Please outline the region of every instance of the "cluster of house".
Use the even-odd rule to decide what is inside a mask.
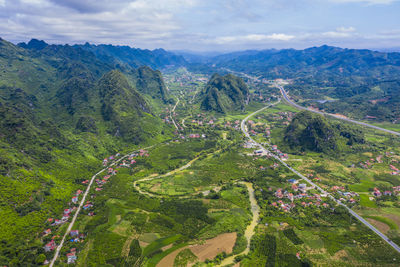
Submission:
[[[71,230],[69,234],[70,234],[71,240],[70,238],[70,242],[83,242],[83,241],[85,237],[86,236],[82,233],[78,233],[80,232],[77,230]]]
[[[297,180],[293,179],[289,179],[288,181],[291,185],[291,190],[290,191],[279,188],[274,192],[274,196],[280,200],[271,203],[271,206],[282,209],[284,212],[288,212],[296,206],[295,200],[298,200],[300,202],[298,204],[304,207],[313,206],[317,206],[328,207],[329,205],[323,202],[321,197],[323,197],[322,195],[318,194],[311,195],[307,194],[307,190],[312,189],[312,187],[307,187],[307,185],[303,183],[299,184]],[[287,199],[291,202],[285,202],[281,199]],[[271,188],[267,189],[271,191]]]
[[[115,154],[117,155],[112,155],[107,158],[106,157],[103,161],[103,166],[109,165],[107,164],[116,158],[120,156],[120,153]]]
[[[338,194],[340,202],[348,202],[352,204],[356,203],[358,200],[359,194],[355,192],[347,192],[343,186],[332,186],[329,191]]]
[[[62,219],[58,219],[48,218],[46,222],[52,226],[57,226],[66,223],[69,219],[72,213],[77,210],[77,206],[73,204],[78,204],[79,200],[79,196],[84,192],[82,190],[78,189],[74,195],[71,200],[70,207],[65,209],[61,218]],[[110,167],[108,170],[108,175],[104,176],[103,179],[95,179],[96,182],[99,187],[94,190],[100,191],[102,185],[106,183],[111,176],[116,174],[116,170]],[[79,230],[73,230],[69,233],[72,239],[69,241],[74,242],[83,242],[84,234],[79,234]],[[45,244],[44,249],[46,252],[50,252],[54,250],[57,246],[55,240],[60,236],[56,235],[52,237],[51,241]],[[76,253],[76,249],[72,248],[70,253],[67,254],[68,263],[73,263],[77,260]],[[103,165],[106,166],[111,161],[120,156],[120,152],[103,160]],[[83,204],[83,210],[87,210],[93,207],[93,203],[87,200],[84,206]],[[50,228],[43,231],[43,236],[47,236],[51,234],[52,230]],[[89,184],[89,180],[85,180],[81,182],[84,186]],[[88,216],[92,216],[95,214],[93,212],[89,212]],[[44,264],[48,264],[47,259]],[[94,194],[90,197],[94,198]]]
[[[296,113],[290,112],[279,112],[275,114],[273,114],[273,120],[277,121],[281,121],[283,120],[282,124],[287,125],[290,123],[293,118],[295,114]]]
[[[71,213],[77,209],[76,207],[74,207],[70,208],[64,209],[63,215],[62,215],[61,219],[58,219],[48,218],[47,221],[52,226],[57,226],[63,224],[69,220]]]
[[[372,167],[375,162],[380,163],[384,162],[382,160],[383,155],[378,156],[376,159],[371,158],[363,162],[359,162],[360,167],[366,169],[372,168]],[[353,165],[352,167],[354,167]]]
[[[376,163],[383,163],[382,159],[384,155],[380,155],[376,157],[376,159],[371,158],[363,162],[360,162],[358,163],[361,168],[367,169],[372,168],[373,164]],[[400,170],[396,167],[394,165],[390,164],[389,166],[392,175],[400,175]],[[391,152],[387,152],[384,154],[388,157],[390,157],[395,153]],[[351,167],[355,167],[354,163]],[[394,160],[394,162],[398,162],[396,161]]]
[[[383,191],[383,193],[376,187],[374,187],[372,194],[376,197],[378,198],[382,196],[382,195],[387,196],[397,195],[400,194],[400,186],[394,186],[393,189],[393,191],[387,190]],[[371,200],[374,198],[370,198]]]
[[[243,145],[243,147],[249,149],[258,147],[257,146],[257,144],[249,140],[250,141],[246,141]]]
[[[128,167],[126,168],[132,167],[132,164],[133,166],[136,162],[136,160],[132,159],[129,160],[129,158],[127,162],[127,160],[123,160],[119,165],[121,167]]]
[[[228,128],[236,130],[240,130],[240,122],[239,120],[235,120],[234,122],[227,121],[223,126],[225,129]]]
[[[282,152],[278,149],[277,145],[272,145],[271,148],[271,150],[283,160],[287,160],[288,158],[288,154]]]

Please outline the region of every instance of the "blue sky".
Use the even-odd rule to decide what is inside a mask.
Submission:
[[[101,43],[127,45],[135,47],[154,49],[160,47],[171,50],[224,51],[251,49],[286,48],[302,48],[324,44],[355,48],[400,48],[400,0],[214,0],[0,0],[0,37],[13,42],[27,41],[31,38],[42,39],[49,43]]]

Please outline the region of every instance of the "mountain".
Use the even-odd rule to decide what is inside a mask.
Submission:
[[[187,64],[184,58],[173,53],[160,49],[151,50],[134,48],[127,46],[101,45],[96,45],[87,43],[83,45],[75,45],[75,46],[91,52],[95,54],[99,58],[106,61],[114,60],[114,63],[125,64],[131,67],[136,68],[142,66],[148,66],[155,69],[159,69],[169,67],[178,67]]]
[[[165,86],[160,73],[149,68],[134,69],[128,65],[118,66],[115,59],[111,58],[104,60],[93,53],[80,47],[65,45],[49,45],[41,41],[33,40],[26,44],[16,45],[1,39],[0,44],[0,213],[2,219],[0,223],[0,265],[15,266],[35,266],[43,257],[43,246],[41,233],[47,218],[59,216],[85,177],[91,177],[94,171],[101,167],[101,159],[122,149],[126,152],[134,148],[138,144],[150,143],[170,138],[173,130],[153,114],[152,108],[146,99],[152,95],[162,98]]]
[[[161,99],[166,104],[170,99],[164,82],[160,71],[155,71],[150,68],[146,66],[142,66],[137,69],[136,70],[134,75],[136,79],[136,87],[139,92],[146,94],[150,96],[154,99]]]
[[[98,85],[102,105],[101,106],[101,113],[104,120],[112,125],[110,128],[111,132],[114,136],[121,136],[129,141],[133,141],[136,143],[143,140],[143,125],[140,123],[142,119],[148,117],[144,114],[151,114],[150,108],[144,99],[128,82],[124,75],[120,71],[114,70],[107,73],[99,80]],[[157,119],[154,119],[153,123],[157,123]]]
[[[307,111],[303,111],[296,114],[290,124],[285,128],[284,139],[291,148],[296,148],[305,151],[313,151],[317,152],[330,153],[347,149],[347,146],[359,144],[363,144],[365,141],[364,137],[361,131],[353,128],[351,126],[343,124],[330,122],[323,116]]]
[[[400,116],[400,100],[398,96],[400,92],[400,53],[396,52],[389,53],[362,49],[346,49],[324,45],[319,47],[313,47],[302,50],[289,49],[253,51],[233,53],[212,58],[209,64],[217,68],[226,69],[242,72],[269,79],[282,78],[292,80],[286,87],[294,98],[317,100],[326,98],[341,99],[338,101],[319,103],[307,102],[333,113],[342,113],[358,119],[374,116],[378,120],[397,121]]]
[[[234,53],[213,58],[213,62],[218,67],[224,67],[239,71],[243,71],[264,76],[270,78],[291,78],[295,79],[299,75],[309,75],[318,76],[325,73],[334,76],[346,76],[350,74],[361,77],[367,77],[373,74],[374,76],[379,75],[389,76],[400,71],[400,53],[386,53],[368,50],[352,49],[346,49],[324,45],[320,47],[313,47],[302,50],[289,49],[277,50],[250,51],[250,53]]]
[[[235,110],[243,110],[247,103],[249,95],[249,90],[243,80],[240,78],[231,74],[226,75],[222,76],[218,74],[214,74],[210,79],[200,96],[201,100],[201,108],[205,110],[210,110],[219,112],[224,113]]]

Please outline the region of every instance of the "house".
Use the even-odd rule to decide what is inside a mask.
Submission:
[[[101,191],[103,189],[101,188],[96,188],[95,190],[97,191]]]
[[[394,171],[399,171],[399,169],[392,165],[390,165],[390,168]]]
[[[297,182],[297,180],[295,179],[289,179],[288,182],[292,184],[296,184]]]
[[[53,222],[53,218],[48,218],[47,221],[49,223]]]
[[[74,237],[79,235],[79,231],[77,230],[71,230],[70,232],[70,236]]]
[[[76,194],[77,196],[83,193],[83,191],[81,190],[77,190]]]
[[[49,252],[55,249],[56,247],[56,242],[55,244],[54,240],[52,240],[44,246],[44,250],[47,252]]]
[[[73,204],[74,203],[77,203],[78,201],[78,197],[76,196],[75,195],[72,199]]]
[[[303,191],[304,193],[306,191],[307,187],[307,185],[303,183],[304,184],[299,184],[298,186],[299,190]]]
[[[292,185],[292,190],[297,191],[298,190],[298,186],[295,184]]]
[[[50,234],[51,233],[51,229],[48,229],[44,231],[43,234],[46,235]]]
[[[87,204],[83,206],[84,211],[85,210],[90,208],[94,206],[91,204]]]
[[[59,225],[65,223],[63,221],[56,219],[52,225]]]
[[[391,196],[392,194],[392,192],[390,191],[384,191],[384,195],[387,196]]]
[[[73,253],[69,253],[65,256],[67,256],[67,264],[71,264],[75,263],[75,262],[77,258],[76,254],[74,253],[76,252],[71,252]]]

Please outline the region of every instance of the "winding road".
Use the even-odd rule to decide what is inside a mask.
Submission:
[[[271,104],[256,111],[252,113],[242,120],[241,125],[241,129],[245,136],[258,146],[260,149],[269,154],[295,174],[313,186],[323,194],[325,194],[339,205],[343,207],[348,210],[348,212],[352,215],[358,220],[378,235],[398,252],[400,253],[400,247],[392,241],[385,235],[363,218],[346,205],[340,201],[336,199],[330,194],[314,183],[306,177],[294,169],[281,159],[281,158],[274,154],[259,143],[254,140],[249,134],[247,130],[246,122],[249,118],[258,113],[272,106],[277,104],[280,100],[278,102]],[[281,91],[286,100],[288,101],[286,97],[287,97],[286,93],[282,87]],[[390,131],[388,130],[377,127],[372,127],[375,128],[385,130],[385,132]],[[301,107],[302,110],[307,108]],[[293,103],[297,108],[297,104]],[[353,122],[353,119],[348,121]]]
[[[376,126],[366,123],[354,120],[347,118],[334,114],[318,111],[301,106],[295,103],[291,100],[290,99],[285,90],[281,85],[275,85],[279,88],[282,95],[285,100],[291,105],[299,109],[303,110],[307,110],[321,115],[325,115],[333,117],[337,119],[339,119],[352,123],[371,128],[382,131],[388,133],[394,134],[395,135],[400,136],[400,133],[398,132],[386,129]]]

